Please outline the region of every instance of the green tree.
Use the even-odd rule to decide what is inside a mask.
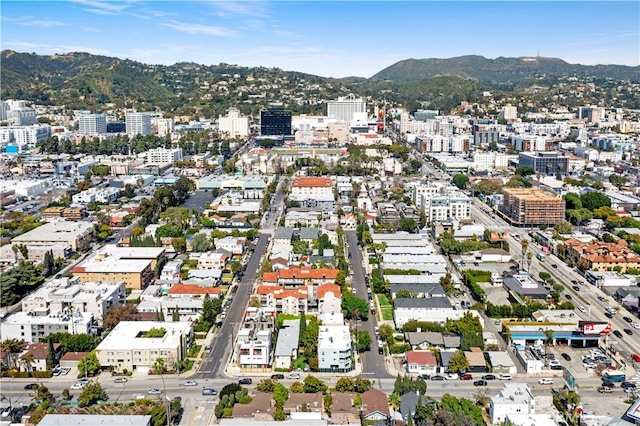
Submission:
[[[352,379],[348,377],[341,377],[337,382],[335,388],[336,392],[352,392],[354,389],[354,383]]]
[[[410,218],[401,218],[399,222],[399,227],[401,231],[409,232],[412,233],[416,231],[417,227],[417,223],[414,219]]]
[[[599,192],[587,192],[580,195],[580,199],[583,207],[589,210],[593,211],[601,207],[611,207],[611,199],[605,195]]]
[[[350,293],[345,294],[347,295],[343,295],[342,304],[342,308],[346,319],[361,319],[366,320],[368,317],[368,312],[369,306],[366,300],[357,297]]]
[[[108,397],[107,393],[99,382],[90,382],[81,392],[78,398],[78,403],[79,407],[83,407],[91,405],[99,401],[106,401]]]
[[[304,385],[302,382],[298,381],[295,382],[290,385],[290,391],[293,393],[304,393]]]
[[[468,186],[470,181],[469,180],[468,176],[464,174],[457,174],[452,177],[452,181],[454,185],[455,185],[460,189],[464,189]]]
[[[304,385],[304,393],[314,393],[318,392],[325,393],[328,388],[326,384],[316,377],[312,375],[308,375],[303,381]]]
[[[405,289],[403,289],[396,292],[395,298],[401,299],[404,298],[416,298],[418,294],[413,291]]]
[[[554,230],[560,234],[570,234],[573,232],[573,228],[570,222],[564,221],[564,220],[554,224]]]
[[[278,407],[274,410],[273,415],[274,422],[275,421],[284,421],[286,418],[286,416],[282,408]]]
[[[262,379],[256,386],[256,390],[260,392],[267,392],[269,393],[274,392],[275,387],[276,383],[274,380],[270,379]]]
[[[357,351],[361,353],[369,350],[371,345],[371,336],[367,330],[358,330],[356,333],[356,345]]]
[[[209,239],[207,235],[203,233],[199,233],[194,235],[192,242],[193,252],[206,252],[210,250],[213,246],[211,239]]]
[[[100,371],[100,364],[94,351],[85,356],[79,361],[78,365],[78,369],[79,375],[84,376],[92,376]]]
[[[453,373],[465,371],[469,370],[469,363],[466,357],[462,351],[456,351],[450,359],[448,366],[448,370]]]
[[[273,397],[276,402],[277,406],[282,406],[286,401],[288,399],[289,395],[287,388],[283,385],[279,383],[277,383],[274,387],[273,393]]]
[[[535,169],[531,166],[525,165],[521,165],[523,166],[518,166],[515,171],[516,175],[518,175],[524,177],[535,174]]]
[[[173,308],[172,313],[172,321],[175,322],[179,322],[180,320],[180,316],[178,306],[177,308],[177,305]]]
[[[173,238],[172,243],[172,245],[175,251],[179,253],[183,253],[187,251],[186,239],[183,237],[176,237],[178,238]]]
[[[46,366],[47,370],[49,370],[53,369],[55,361],[55,350],[53,342],[49,338],[48,343],[48,347],[46,361]]]

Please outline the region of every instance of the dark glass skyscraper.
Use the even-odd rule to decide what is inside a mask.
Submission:
[[[286,110],[282,108],[270,108],[261,111],[261,135],[291,135],[291,131],[292,115],[290,110]]]

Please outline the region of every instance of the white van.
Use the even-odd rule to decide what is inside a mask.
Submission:
[[[511,374],[499,374],[498,377],[499,380],[511,380],[512,378]]]
[[[542,385],[552,385],[554,382],[555,381],[551,378],[543,378],[539,379],[538,383]]]

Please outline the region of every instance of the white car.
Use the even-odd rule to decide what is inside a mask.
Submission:
[[[296,373],[292,373],[287,376],[288,379],[300,379],[300,374]]]
[[[637,322],[633,322],[632,321],[631,326],[636,329],[640,329],[640,324],[636,323]]]
[[[586,308],[583,306],[579,306],[578,309],[580,312],[584,313],[586,312]]]
[[[190,380],[184,383],[185,386],[196,386],[198,385],[197,381],[193,380]]]
[[[542,385],[552,385],[554,382],[555,381],[551,378],[543,378],[539,379],[538,383]]]
[[[447,380],[457,380],[459,379],[459,375],[456,373],[450,373],[445,376],[446,381]]]
[[[499,380],[511,380],[512,378],[513,377],[509,374],[499,374],[498,377]]]
[[[86,385],[86,383],[82,382],[77,382],[73,384],[70,387],[71,390],[83,390]]]
[[[149,389],[147,393],[151,395],[157,395],[162,394],[162,390],[154,388],[150,389]]]

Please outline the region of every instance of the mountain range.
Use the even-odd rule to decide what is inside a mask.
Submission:
[[[151,65],[131,60],[76,52],[64,54],[42,55],[4,50],[0,55],[2,70],[0,82],[2,98],[26,99],[45,104],[61,104],[78,108],[93,108],[109,101],[120,105],[153,108],[157,107],[178,112],[186,105],[193,109],[205,109],[205,113],[212,113],[236,104],[245,104],[243,108],[252,113],[259,109],[258,103],[282,101],[293,106],[297,113],[318,113],[323,101],[350,93],[401,102],[410,105],[426,100],[434,107],[443,109],[455,107],[457,101],[477,98],[485,90],[515,92],[536,85],[552,86],[555,80],[569,78],[611,80],[640,80],[640,67],[613,65],[588,66],[569,64],[561,59],[540,57],[487,59],[481,56],[467,56],[445,59],[409,59],[398,62],[382,70],[369,79],[356,77],[333,79],[273,68],[257,67],[251,68],[225,64],[207,66],[193,63],[178,63],[171,65]],[[273,82],[279,89],[269,91],[261,101],[254,101],[249,95],[264,92],[264,82],[249,88],[248,75],[254,81]],[[242,77],[228,87],[227,92],[213,91],[202,82],[213,85],[237,74]],[[294,102],[292,95],[302,92],[311,100],[307,103]]]

